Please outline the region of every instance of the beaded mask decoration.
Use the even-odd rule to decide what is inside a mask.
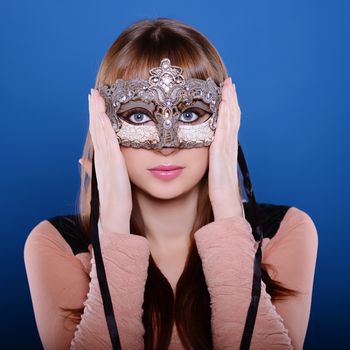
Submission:
[[[223,86],[223,81],[218,87],[211,77],[204,80],[191,78],[186,80],[182,77],[183,68],[176,66],[172,66],[168,57],[161,60],[160,66],[149,69],[150,75],[149,80],[129,80],[117,79],[112,86],[104,85],[97,88],[106,103],[106,113],[111,121],[113,129],[116,133],[119,144],[129,147],[152,149],[167,147],[189,148],[209,146],[213,140],[217,123],[217,114]],[[194,112],[197,117],[194,121],[185,119]],[[130,120],[135,116],[146,116],[146,120],[142,118],[135,121]]]

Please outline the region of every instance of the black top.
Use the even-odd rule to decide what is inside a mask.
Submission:
[[[89,252],[88,245],[92,242],[83,233],[78,220],[78,216],[73,214],[67,214],[69,215],[55,216],[47,219],[59,232],[72,249],[74,255],[85,252]],[[263,203],[258,203],[257,205],[260,219],[260,223],[264,238],[272,238],[276,233],[287,211],[292,206],[282,205],[278,205]],[[246,220],[250,223],[252,223],[252,213],[246,202],[244,202],[245,216]]]

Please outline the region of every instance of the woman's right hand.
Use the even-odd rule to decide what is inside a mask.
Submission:
[[[93,145],[96,177],[98,188],[100,205],[99,210],[100,214],[99,219],[99,226],[105,232],[130,233],[130,218],[132,207],[131,186],[124,158],[121,152],[117,138],[110,121],[106,113],[105,101],[97,90],[91,88],[91,97],[89,93],[89,129]]]

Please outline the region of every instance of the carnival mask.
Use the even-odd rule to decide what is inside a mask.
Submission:
[[[129,147],[152,149],[167,147],[189,148],[209,146],[213,140],[217,123],[217,116],[223,85],[223,81],[218,87],[211,77],[205,80],[197,79],[184,79],[182,67],[172,66],[168,57],[161,60],[160,66],[149,69],[150,75],[149,80],[129,80],[117,79],[114,84],[97,87],[106,104],[106,113],[111,121],[114,130],[118,139],[119,144]],[[195,120],[191,119],[194,114]]]

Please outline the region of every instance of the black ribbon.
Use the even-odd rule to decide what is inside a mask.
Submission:
[[[259,223],[259,214],[254,194],[246,161],[240,144],[238,144],[238,161],[243,177],[244,187],[248,197],[248,207],[252,213],[252,220],[251,222],[252,232],[256,241],[260,241],[254,259],[254,269],[252,287],[251,300],[247,315],[243,333],[240,346],[240,350],[249,350],[254,327],[261,293],[261,263],[262,253],[261,248],[263,236]]]
[[[113,306],[108,286],[104,264],[101,252],[98,230],[99,208],[99,197],[95,169],[94,158],[94,154],[92,157],[92,171],[91,208],[90,223],[92,243],[94,252],[97,275],[104,307],[104,311],[113,348],[113,350],[121,350],[121,346],[118,331],[117,325],[113,309]]]

